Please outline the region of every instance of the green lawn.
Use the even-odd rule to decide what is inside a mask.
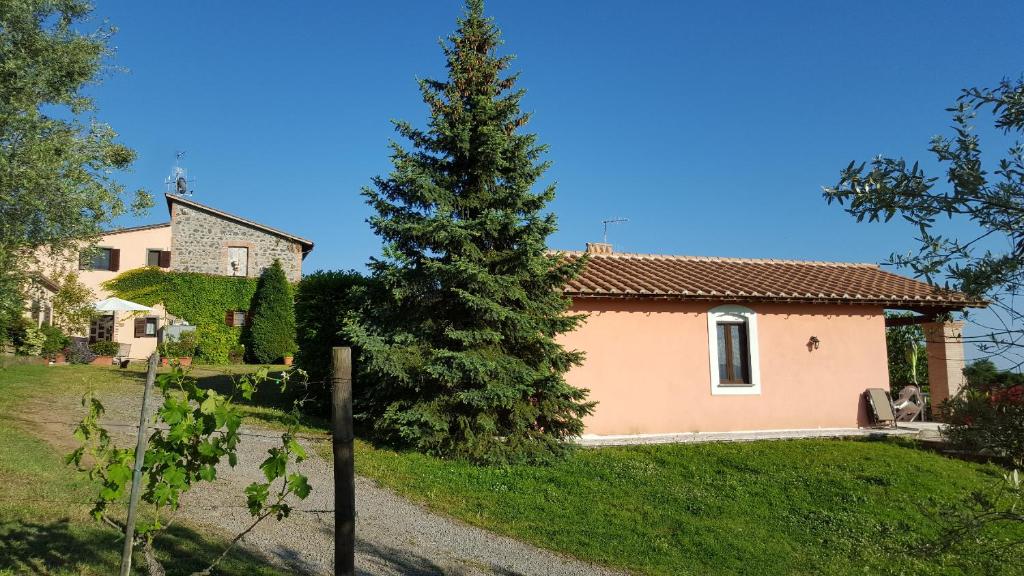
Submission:
[[[598,563],[646,574],[966,574],[1024,574],[1024,563],[984,565],[987,560],[960,556],[926,557],[916,550],[921,538],[934,533],[935,525],[918,511],[928,498],[954,498],[1001,477],[1003,470],[948,459],[928,452],[881,441],[803,440],[611,448],[580,450],[566,462],[550,467],[480,467],[409,453],[400,453],[359,443],[356,470],[413,499],[474,524]],[[1024,527],[1018,527],[1016,538],[1024,537]]]
[[[31,432],[34,426],[24,421],[23,407],[31,400],[45,399],[54,394],[80,394],[91,388],[102,394],[124,393],[128,390],[140,391],[141,372],[82,366],[53,367],[39,366],[16,366],[0,370],[0,485],[3,491],[0,497],[0,576],[28,574],[106,576],[117,573],[122,543],[117,533],[94,522],[88,517],[89,503],[97,491],[86,476],[63,464],[63,452]],[[225,539],[201,534],[185,526],[173,530],[158,543],[169,574],[188,574],[205,566],[223,547]],[[217,573],[225,575],[269,575],[281,572],[267,568],[262,560],[242,553],[233,553]],[[36,417],[58,417],[54,415],[36,413]],[[141,568],[134,573],[145,573]]]
[[[953,500],[1000,478],[1001,468],[956,461],[900,443],[872,441],[804,440],[579,450],[566,461],[550,467],[484,467],[380,448],[359,440],[356,447],[357,471],[431,508],[474,524],[596,563],[628,569],[639,574],[1024,574],[1024,562],[986,564],[983,557],[926,555],[919,544],[937,528],[921,511],[932,500]],[[142,372],[89,367],[15,367],[0,372],[0,477],[9,497],[0,498],[0,576],[34,571],[28,568],[46,563],[52,574],[110,574],[116,565],[117,536],[85,519],[86,506],[66,508],[61,500],[89,499],[92,488],[86,480],[60,463],[61,454],[1,415],[17,415],[20,404],[55,392],[79,394],[92,385],[103,395],[138,391]],[[187,531],[174,535],[181,566],[194,566],[220,544]],[[276,426],[282,414],[270,392],[248,411],[265,423]],[[269,574],[252,569],[259,561],[238,555],[222,574]],[[226,386],[221,367],[197,367],[195,373],[206,386]],[[324,423],[314,420],[307,422],[308,431],[323,430]],[[322,455],[330,459],[329,443],[322,443]],[[1011,535],[1024,539],[1024,528],[1019,530]]]

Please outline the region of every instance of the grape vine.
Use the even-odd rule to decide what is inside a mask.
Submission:
[[[147,513],[138,525],[134,545],[143,545],[150,574],[164,574],[154,549],[154,538],[171,526],[182,505],[182,497],[200,482],[215,482],[219,466],[225,460],[231,468],[237,465],[243,415],[241,407],[233,401],[237,395],[250,401],[261,385],[271,382],[278,384],[283,393],[291,380],[306,377],[300,369],[272,376],[265,367],[234,380],[231,394],[223,394],[204,388],[179,365],[155,379],[163,401],[147,421],[152,428],[142,466],[143,477],[140,504],[148,507]],[[130,493],[136,450],[116,446],[101,422],[105,409],[95,394],[89,393],[81,400],[86,412],[73,434],[81,445],[66,457],[66,464],[74,465],[100,484],[100,488],[91,513],[94,519],[122,531],[125,526],[111,515],[111,504],[127,501]],[[297,442],[298,408],[291,412],[280,445],[269,448],[267,457],[259,466],[266,480],[251,483],[244,491],[245,502],[253,521],[242,533],[238,534],[209,566],[193,576],[207,575],[225,557],[232,547],[261,522],[270,517],[282,520],[290,515],[289,497],[305,499],[312,490],[307,477],[296,470],[294,465],[307,458],[307,451]]]

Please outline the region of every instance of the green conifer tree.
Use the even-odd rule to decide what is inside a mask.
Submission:
[[[555,215],[543,211],[554,196],[554,185],[535,193],[532,188],[548,166],[535,135],[520,133],[530,116],[519,110],[524,90],[515,88],[517,74],[505,75],[512,57],[495,55],[501,35],[491,19],[484,17],[482,0],[468,0],[465,14],[443,48],[447,60],[448,80],[420,80],[421,95],[431,111],[427,130],[421,130],[406,122],[396,122],[396,131],[413,145],[411,151],[392,143],[393,172],[363,192],[377,213],[368,220],[385,242],[384,256],[369,263],[374,278],[363,308],[346,323],[346,332],[360,351],[361,380],[357,390],[357,413],[378,435],[435,454],[468,458],[480,462],[539,461],[564,451],[566,438],[583,432],[582,417],[593,410],[585,391],[566,384],[563,374],[583,360],[581,352],[565,350],[554,337],[575,328],[583,316],[568,314],[570,303],[560,289],[579,272],[582,262],[570,263],[547,251],[546,238],[557,229]]]
[[[296,329],[294,303],[292,289],[279,261],[275,260],[272,265],[264,270],[259,279],[250,310],[251,318],[243,336],[248,359],[253,362],[264,364],[275,362],[286,356],[294,354],[296,347]]]

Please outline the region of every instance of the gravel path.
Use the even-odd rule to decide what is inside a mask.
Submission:
[[[356,477],[356,573],[363,576],[419,575],[531,575],[558,576],[623,574],[566,557],[432,513],[363,477]],[[298,467],[309,479],[313,491],[306,500],[292,503],[296,511],[285,521],[265,520],[241,542],[245,548],[265,555],[272,561],[290,572],[313,575],[333,574],[333,474],[330,464],[316,454],[311,441],[302,440],[311,456]],[[279,433],[254,426],[246,426],[243,431],[267,436],[246,436],[240,444],[238,466],[218,468],[218,480],[212,484],[202,483],[185,498],[182,514],[191,522],[221,532],[229,537],[242,531],[252,520],[245,506],[243,490],[250,482],[264,479],[257,466],[265,459],[267,449],[279,443]],[[107,411],[106,422],[130,422],[137,417],[141,396],[103,398]],[[79,412],[78,399],[64,398],[60,411]],[[190,504],[218,502],[214,509],[198,510]],[[128,433],[118,433],[119,444],[129,439]]]

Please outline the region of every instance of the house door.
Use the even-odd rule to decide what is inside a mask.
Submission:
[[[107,315],[94,317],[90,325],[89,342],[94,343],[98,341],[110,341],[113,339],[114,319],[114,315]]]

